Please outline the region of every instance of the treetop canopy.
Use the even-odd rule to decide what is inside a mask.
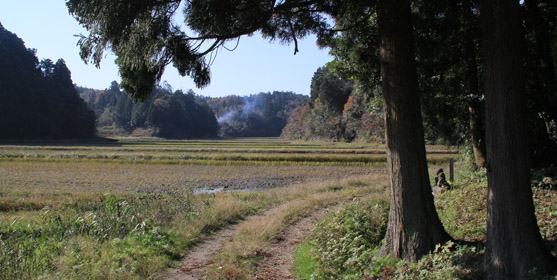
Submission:
[[[82,59],[99,67],[104,51],[111,50],[116,54],[122,80],[121,86],[136,100],[146,100],[154,86],[161,78],[166,66],[172,64],[182,76],[191,76],[197,86],[202,88],[210,83],[210,68],[206,56],[212,54],[227,42],[237,40],[244,35],[250,35],[257,31],[270,40],[278,40],[283,43],[294,42],[297,53],[297,40],[315,32],[320,40],[325,40],[334,33],[327,16],[335,16],[370,1],[361,1],[271,0],[130,0],[69,0],[67,4],[69,11],[89,32],[88,36],[82,35],[78,43]],[[184,25],[175,22],[175,15],[181,9],[184,16]],[[190,31],[196,35],[186,34]]]

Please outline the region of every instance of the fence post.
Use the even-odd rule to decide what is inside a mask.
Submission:
[[[449,170],[450,168],[450,179],[451,183],[454,183],[454,159],[451,157],[449,160],[450,165]]]

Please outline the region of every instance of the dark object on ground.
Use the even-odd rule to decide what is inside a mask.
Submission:
[[[443,192],[451,189],[452,187],[448,182],[446,179],[444,172],[442,168],[440,168],[436,173],[435,179],[435,183],[434,187],[435,187],[439,188],[441,192]]]

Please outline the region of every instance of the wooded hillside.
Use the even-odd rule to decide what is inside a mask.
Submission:
[[[143,102],[134,103],[128,94],[121,91],[117,82],[113,82],[107,90],[96,90],[84,88],[79,88],[80,94],[94,111],[98,119],[98,125],[103,127],[112,126],[126,133],[130,133],[136,130],[155,137],[180,139],[199,138],[211,138],[216,137],[218,127],[216,118],[204,98],[197,96],[191,90],[185,93],[179,90],[172,93],[171,89],[158,86],[152,92],[150,98]]]
[[[71,74],[64,61],[60,59],[55,63],[49,59],[45,59],[39,62],[34,49],[28,49],[21,38],[7,30],[0,23],[0,101],[0,117],[0,139],[51,139],[90,138],[95,136],[95,118],[94,114],[76,92],[71,79]]]
[[[282,132],[282,137],[289,139],[346,141],[350,142],[355,140],[362,141],[383,141],[384,135],[384,128],[382,111],[375,98],[375,94],[356,90],[355,83],[342,78],[330,71],[329,67],[325,66],[320,68],[315,72],[311,82],[311,97],[307,102],[299,106],[294,110]]]

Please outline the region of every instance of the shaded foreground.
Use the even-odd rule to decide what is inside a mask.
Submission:
[[[457,240],[437,245],[434,251],[426,255],[416,263],[407,263],[390,257],[374,259],[386,229],[387,214],[377,201],[363,201],[326,217],[311,233],[297,250],[296,267],[297,275],[302,279],[468,279],[485,279],[483,258],[485,253],[487,199],[487,181],[485,171],[472,172],[461,166],[461,171],[457,174],[453,189],[436,196],[436,207],[443,224],[451,236]],[[536,183],[532,188],[538,225],[545,244],[556,257],[557,255],[557,225],[554,220],[557,210],[555,203],[557,192],[555,188]],[[554,279],[550,276],[544,276],[539,270],[531,270],[527,279]]]

